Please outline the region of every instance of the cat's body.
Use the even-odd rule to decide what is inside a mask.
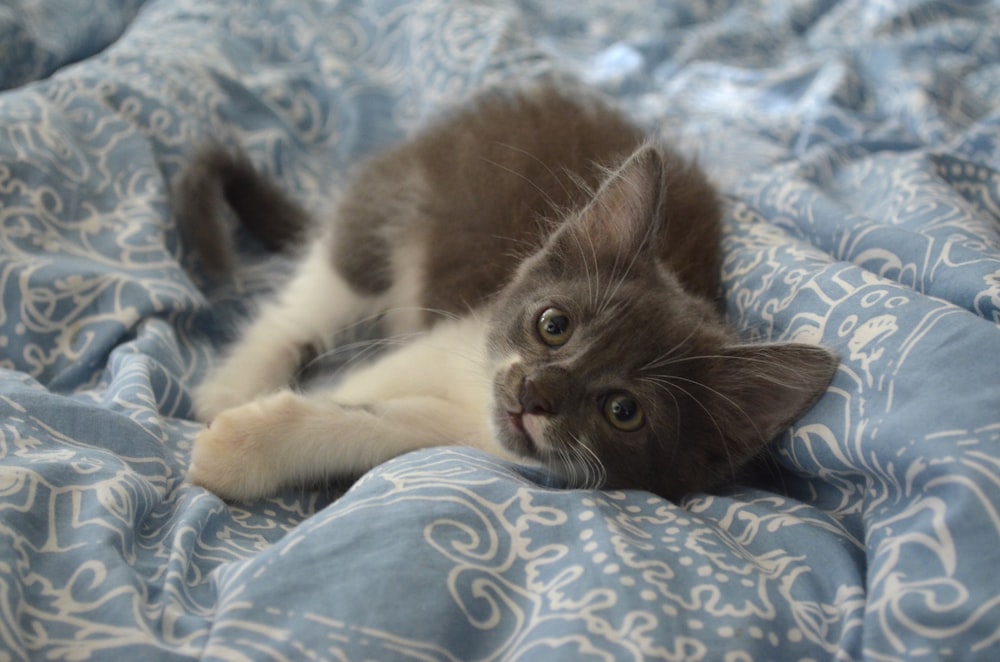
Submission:
[[[274,248],[298,242],[307,247],[289,284],[263,308],[219,367],[195,392],[196,415],[210,424],[194,442],[190,479],[228,498],[258,498],[287,485],[358,473],[411,449],[444,444],[462,444],[542,463],[575,485],[646,488],[669,498],[718,485],[823,393],[837,362],[828,351],[808,345],[738,345],[712,303],[718,287],[720,209],[712,188],[700,170],[662,145],[652,144],[617,112],[598,102],[542,86],[530,91],[485,94],[468,107],[363,165],[329,223],[309,229],[307,217],[242,160],[218,149],[203,151],[178,186],[178,214],[204,255],[219,264],[229,259],[219,208],[228,203],[255,234]],[[335,387],[302,394],[288,387],[304,358],[327,349],[336,331],[356,321],[382,315],[390,337],[413,338],[377,360],[351,372]]]

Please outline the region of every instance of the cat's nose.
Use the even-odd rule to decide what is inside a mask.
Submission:
[[[542,384],[531,377],[526,377],[523,383],[520,400],[521,405],[525,414],[544,415],[549,416],[557,413],[554,399],[545,390]]]

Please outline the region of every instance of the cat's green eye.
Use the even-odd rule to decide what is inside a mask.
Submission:
[[[558,347],[564,345],[572,335],[573,329],[572,321],[566,312],[557,308],[549,308],[542,312],[537,321],[537,329],[539,336],[545,344],[551,347]]]
[[[630,432],[637,430],[644,424],[644,414],[639,404],[629,395],[625,393],[614,393],[607,397],[603,406],[603,412],[605,417],[612,426],[621,431]]]

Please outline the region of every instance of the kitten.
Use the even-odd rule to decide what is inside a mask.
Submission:
[[[615,109],[581,93],[543,85],[528,90],[488,92],[410,140],[363,163],[330,220],[317,224],[241,157],[219,147],[203,149],[183,176],[174,196],[182,229],[210,266],[225,267],[232,253],[222,213],[228,204],[248,229],[271,248],[304,247],[296,272],[274,299],[266,303],[221,364],[194,393],[195,416],[208,424],[194,442],[189,479],[229,499],[251,499],[271,494],[285,486],[359,474],[394,456],[422,447],[461,444],[545,466],[573,486],[647,489],[669,499],[722,484],[825,392],[838,361],[827,349],[803,344],[740,345],[713,304],[719,285],[720,205],[704,173],[664,145],[650,141]],[[327,350],[337,329],[378,314],[400,347],[347,374],[336,387],[301,393],[289,386],[305,358]]]

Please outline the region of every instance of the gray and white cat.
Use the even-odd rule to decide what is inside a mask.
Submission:
[[[511,458],[540,463],[574,486],[648,489],[670,499],[723,483],[823,394],[836,368],[836,357],[821,347],[799,344],[740,344],[718,313],[720,209],[715,192],[701,170],[663,145],[652,141],[614,109],[593,98],[543,85],[530,89],[488,92],[410,140],[365,162],[328,222],[315,223],[243,158],[219,147],[202,149],[182,178],[174,198],[183,231],[210,264],[226,265],[232,254],[222,212],[228,204],[248,229],[272,249],[299,246],[303,254],[290,281],[260,312],[193,396],[196,417],[209,424],[194,440],[189,479],[229,499],[261,498],[287,486],[358,474],[408,450],[457,443]],[[304,360],[328,350],[338,329],[377,315],[399,347],[348,373],[337,386],[302,392],[290,385]]]

